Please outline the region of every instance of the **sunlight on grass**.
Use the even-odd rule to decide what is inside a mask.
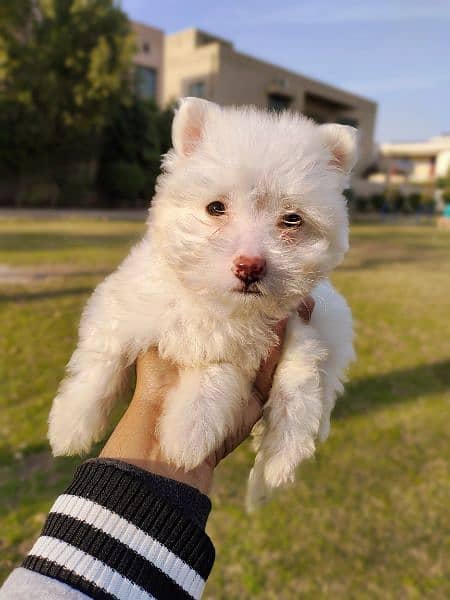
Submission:
[[[430,227],[359,226],[352,227],[352,251],[332,280],[350,301],[356,319],[358,360],[352,367],[346,393],[335,412],[331,437],[313,460],[301,467],[297,483],[250,519],[243,511],[245,483],[253,456],[247,443],[219,468],[213,496],[214,509],[207,528],[217,548],[217,561],[204,595],[211,600],[322,598],[450,598],[449,570],[450,536],[450,449],[448,441],[450,374],[450,235]],[[51,459],[46,440],[46,419],[51,401],[76,340],[76,329],[83,304],[96,283],[117,264],[144,229],[141,223],[89,221],[0,222],[0,265],[26,271],[28,280],[0,284],[1,335],[0,340],[0,491],[1,571],[3,578],[32,543],[56,494],[63,489],[79,459]],[[33,279],[33,273],[53,271],[53,278]]]

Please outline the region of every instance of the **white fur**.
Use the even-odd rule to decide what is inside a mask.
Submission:
[[[166,155],[148,220],[148,231],[116,271],[97,287],[83,312],[78,346],[68,365],[68,373],[54,401],[49,420],[49,438],[55,455],[84,452],[103,435],[110,411],[130,368],[139,354],[155,344],[160,354],[180,365],[180,381],[168,395],[159,425],[160,443],[168,459],[187,470],[196,466],[225,439],[248,400],[252,379],[274,340],[273,323],[291,313],[283,351],[265,412],[257,457],[250,479],[248,505],[253,508],[273,488],[293,480],[296,465],[314,453],[316,437],[327,438],[329,420],[345,369],[353,355],[351,314],[347,304],[326,279],[328,274],[341,260],[348,246],[348,222],[346,204],[341,194],[356,158],[354,129],[341,126],[319,126],[300,115],[267,113],[250,107],[225,109],[198,99],[183,100],[173,123],[174,149]],[[231,270],[234,258],[241,256],[263,256],[267,262],[267,275],[256,286],[262,295],[243,294],[234,290],[239,282]],[[294,313],[300,299],[311,292],[317,303],[310,324],[304,324]],[[279,229],[282,215],[293,210],[302,215],[305,224],[296,231]],[[219,198],[228,206],[226,216],[209,216],[205,206]]]

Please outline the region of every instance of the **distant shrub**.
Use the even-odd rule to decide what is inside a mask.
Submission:
[[[408,199],[409,204],[411,211],[415,213],[416,212],[420,209],[421,205],[421,194],[416,192],[414,193],[409,194]]]
[[[65,166],[58,169],[55,177],[59,190],[59,195],[58,206],[62,207],[67,206],[85,206],[94,203],[96,198],[92,173],[89,164],[79,163]]]
[[[371,212],[372,208],[371,202],[369,197],[357,196],[356,197],[354,202],[355,202],[356,211],[360,213],[366,213]]]
[[[139,205],[148,205],[148,201],[154,193],[155,181],[160,168],[161,140],[160,128],[164,129],[162,119],[162,115],[154,101],[133,97],[132,101],[116,107],[103,134],[103,142],[100,150],[99,183],[104,194],[113,198],[124,200],[132,200],[135,207]],[[112,174],[111,164],[118,165],[118,173]],[[136,186],[129,182],[132,173]],[[169,113],[163,119],[168,119]],[[112,179],[115,183],[111,184]]]
[[[39,208],[47,206],[56,206],[59,193],[58,187],[54,182],[46,181],[33,181],[28,184],[23,192],[20,205],[32,208]]]
[[[143,190],[146,180],[145,174],[140,166],[135,163],[130,163],[123,161],[117,161],[103,165],[100,176],[102,185],[106,193],[110,195],[112,199],[117,200],[136,201],[139,195]]]
[[[392,208],[392,211],[396,213],[401,212],[406,212],[406,204],[404,195],[398,190],[394,190],[390,195],[389,202]]]
[[[158,122],[158,127],[160,143],[160,148],[161,154],[165,154],[172,146],[171,135],[171,131],[174,114],[176,103],[171,103],[164,109],[159,113]]]
[[[155,187],[156,179],[159,173],[159,164],[154,162],[154,166],[150,166],[143,170],[144,174],[144,183],[140,194],[140,198],[144,201],[144,205],[146,208],[149,204],[153,196],[155,191]]]
[[[450,204],[450,169],[449,169],[446,176],[444,177],[439,178],[437,182],[437,187],[442,190],[442,199],[445,204]]]
[[[385,196],[382,194],[371,194],[370,199],[371,205],[375,211],[380,212],[383,208],[385,206],[386,202]]]
[[[372,197],[357,195],[353,190],[349,189],[344,191],[343,195],[346,197],[349,208],[351,212],[358,213],[368,213],[372,212],[374,208],[371,198]]]
[[[355,195],[354,191],[350,188],[343,190],[343,196],[346,198],[347,204],[350,210],[354,210],[355,208],[354,203],[355,199]]]
[[[450,177],[450,168],[446,176],[441,177],[437,178],[436,183],[436,185],[438,189],[442,189],[446,188],[449,183]]]
[[[435,201],[434,196],[427,192],[423,192],[422,196],[421,197],[421,206],[422,206],[425,213],[429,214],[433,214],[435,210]]]

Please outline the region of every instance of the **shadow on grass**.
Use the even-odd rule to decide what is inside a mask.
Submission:
[[[380,258],[369,258],[360,260],[357,264],[343,265],[339,267],[338,271],[361,271],[380,268],[378,267],[388,266],[390,267],[396,264],[416,264],[422,266],[427,263],[433,263],[439,260],[448,260],[448,253],[444,252],[436,253],[435,250],[432,254],[417,256],[418,255],[404,256],[384,256]]]
[[[428,256],[424,255],[420,257],[414,256],[409,257],[407,256],[398,257],[392,256],[386,256],[382,258],[371,258],[359,261],[357,264],[340,266],[338,270],[341,271],[362,271],[387,266],[391,267],[396,264],[414,264],[421,265],[422,269],[424,264],[429,263],[434,263],[438,260],[447,260],[449,254],[443,252],[439,254],[434,253]]]
[[[86,247],[94,248],[101,247],[116,247],[125,246],[130,243],[139,239],[139,235],[102,233],[96,232],[81,234],[50,232],[37,233],[33,232],[22,232],[2,232],[0,246],[0,251],[5,252],[29,252],[79,248]]]
[[[437,363],[422,365],[407,369],[395,370],[385,374],[371,376],[351,381],[346,386],[345,395],[337,405],[334,414],[334,418],[343,418],[379,409],[402,402],[411,401],[422,395],[450,392],[450,358]]]

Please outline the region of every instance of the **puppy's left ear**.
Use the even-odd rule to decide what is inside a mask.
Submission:
[[[345,125],[333,124],[326,124],[318,126],[324,138],[325,143],[331,153],[330,166],[340,171],[344,174],[349,175],[356,163],[358,155],[358,131],[353,127]]]
[[[175,150],[179,156],[187,156],[192,153],[202,140],[205,122],[208,114],[213,111],[219,111],[220,107],[218,105],[203,99],[192,97],[187,97],[181,99],[172,124],[172,142]]]

